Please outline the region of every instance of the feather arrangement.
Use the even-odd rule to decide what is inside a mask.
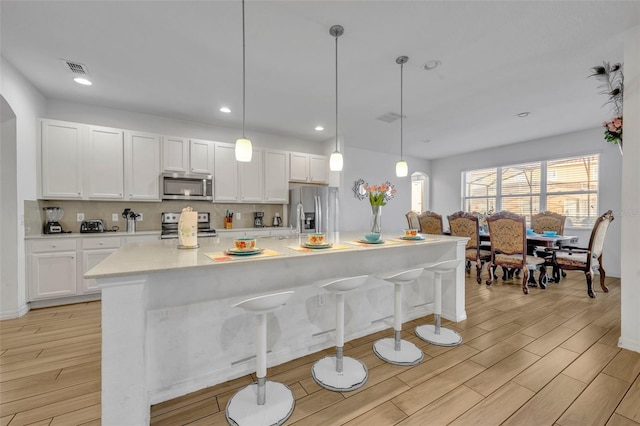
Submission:
[[[598,87],[602,89],[600,93],[608,96],[608,101],[602,106],[611,105],[615,115],[611,120],[601,123],[605,130],[605,140],[618,144],[622,150],[623,103],[624,83],[623,67],[621,63],[616,63],[612,65],[604,61],[602,66],[596,66],[591,69],[592,73],[589,77],[594,77],[602,83]]]

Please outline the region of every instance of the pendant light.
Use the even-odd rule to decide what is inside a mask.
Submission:
[[[396,63],[400,65],[401,72],[400,87],[400,160],[396,164],[396,177],[406,177],[408,174],[408,167],[407,162],[403,160],[403,96],[403,67],[406,62],[410,59],[406,56],[400,56],[396,59]]]
[[[242,61],[243,65],[242,72],[242,97],[243,95],[242,104],[242,138],[237,139],[235,145],[235,157],[238,162],[250,162],[252,157],[252,142],[245,137],[245,101],[246,97],[245,92],[246,69],[245,50],[245,23],[244,0],[242,0]]]
[[[343,167],[343,157],[338,148],[338,37],[344,33],[344,28],[340,25],[333,25],[330,29],[330,33],[335,39],[335,71],[336,69],[335,78],[335,112],[336,116],[335,129],[335,138],[336,150],[330,155],[330,171],[342,171]]]

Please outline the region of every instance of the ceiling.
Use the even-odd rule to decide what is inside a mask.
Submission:
[[[252,132],[264,132],[304,139],[310,143],[333,140],[335,129],[335,40],[329,33],[330,25],[341,24],[346,30],[339,40],[339,131],[346,145],[400,155],[400,120],[390,123],[375,119],[388,112],[400,113],[400,67],[395,61],[400,54],[410,57],[404,68],[404,155],[430,159],[594,127],[612,115],[595,79],[587,77],[592,66],[623,61],[623,32],[640,23],[640,1],[288,1],[252,0],[246,2],[246,134],[260,147]],[[1,53],[47,98],[83,103],[240,129],[242,121],[242,40],[241,1],[13,1],[1,0]],[[86,65],[94,85],[87,87],[74,83],[61,58]],[[441,60],[441,67],[426,72],[422,66],[429,60]],[[233,110],[229,115],[218,111],[223,104]],[[531,112],[528,118],[517,118],[516,113]],[[318,123],[326,128],[322,133],[313,130]]]

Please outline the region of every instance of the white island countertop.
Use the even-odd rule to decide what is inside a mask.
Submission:
[[[143,274],[189,268],[199,268],[217,266],[228,263],[267,261],[277,259],[308,256],[317,256],[348,252],[398,248],[411,245],[452,243],[451,241],[467,241],[463,238],[440,235],[425,235],[423,240],[406,241],[399,238],[402,232],[392,233],[385,238],[385,244],[367,244],[359,245],[353,243],[362,239],[362,232],[341,233],[341,242],[335,243],[332,249],[310,249],[303,251],[292,248],[300,248],[300,241],[305,243],[306,235],[301,238],[257,237],[257,247],[278,253],[270,256],[231,256],[228,262],[218,262],[206,255],[211,254],[224,255],[224,251],[233,247],[234,238],[228,237],[202,238],[198,239],[199,249],[178,249],[178,239],[132,242],[127,244],[85,274],[85,278],[99,278],[138,274]]]

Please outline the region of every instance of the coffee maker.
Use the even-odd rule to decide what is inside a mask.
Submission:
[[[264,227],[263,219],[264,217],[264,212],[254,212],[254,227]]]
[[[64,232],[59,222],[63,216],[64,212],[61,208],[57,207],[46,207],[42,209],[45,211],[46,223],[43,229],[44,234],[51,234],[62,233]]]

